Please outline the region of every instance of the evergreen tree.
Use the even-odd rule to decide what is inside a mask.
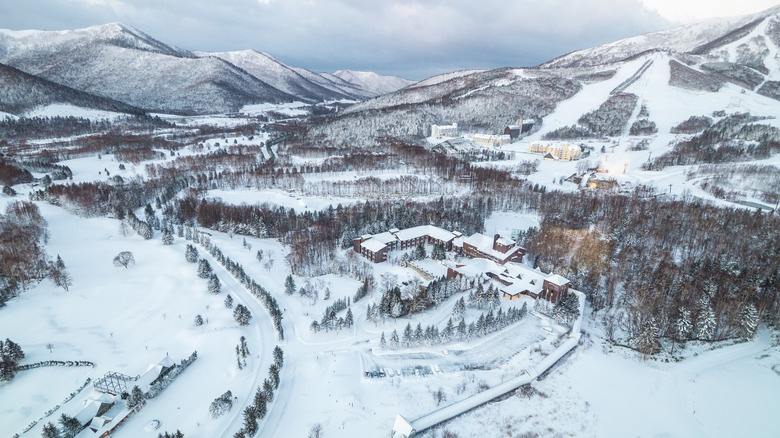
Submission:
[[[329,300],[331,296],[331,292],[329,288],[330,287],[326,287],[324,291],[323,298],[323,300]]]
[[[417,325],[412,336],[412,338],[414,345],[421,345],[424,340],[424,335],[421,323],[417,322],[419,323]]]
[[[278,389],[280,383],[279,368],[276,364],[271,364],[269,367],[269,380],[275,389]]]
[[[461,319],[459,325],[458,323],[457,332],[457,340],[462,341],[466,339],[466,333],[467,329],[466,327],[465,320]]]
[[[197,271],[197,275],[201,278],[205,279],[212,275],[213,271],[209,263],[206,259],[200,259]]]
[[[232,409],[233,401],[233,397],[232,392],[229,390],[223,394],[212,402],[209,408],[209,413],[214,420]]]
[[[426,258],[427,254],[424,246],[421,242],[420,244],[418,244],[415,250],[414,257],[415,260],[422,260]]]
[[[742,337],[749,339],[753,338],[756,335],[759,321],[757,309],[752,303],[743,304],[738,317],[739,332]]]
[[[249,351],[245,336],[242,335],[240,338],[239,350],[242,358],[246,358],[249,354]]]
[[[557,301],[553,308],[551,317],[562,324],[570,324],[579,317],[579,298],[574,294],[568,294]]]
[[[478,283],[477,290],[469,295],[470,301],[470,305],[477,308],[483,308],[485,304],[485,293],[483,284],[480,280]]]
[[[431,256],[432,259],[437,260],[444,260],[446,257],[446,253],[443,244],[438,243],[434,245],[433,250]]]
[[[493,312],[493,310],[490,310],[487,315],[486,314],[484,325],[485,323],[485,331],[486,333],[490,333],[496,330],[495,319]]]
[[[0,341],[0,352],[3,361],[12,362],[16,364],[23,359],[25,355],[20,345],[12,341],[8,338],[6,338],[5,342]]]
[[[463,297],[462,296],[459,300],[458,299],[453,307],[453,309],[451,315],[451,317],[457,320],[462,319],[465,314],[465,301]]]
[[[635,341],[637,350],[638,350],[642,353],[650,355],[654,354],[660,350],[660,344],[658,340],[658,328],[654,318],[650,317],[643,323],[639,333]]]
[[[345,318],[345,326],[349,328],[353,327],[354,322],[354,318],[350,308],[348,308],[347,311]]]
[[[452,341],[453,337],[455,333],[455,329],[451,317],[448,321],[446,326],[442,333],[442,341],[446,343]]]
[[[486,334],[487,330],[485,324],[485,314],[481,313],[479,318],[477,322],[476,323],[476,335],[480,337],[484,336]]]
[[[678,340],[684,340],[688,339],[692,331],[691,312],[684,307],[679,307],[679,316],[675,323],[675,335]]]
[[[385,349],[387,348],[387,344],[384,331],[381,334],[380,342],[379,346],[381,347],[379,348]]]
[[[310,325],[310,329],[312,332],[313,333],[318,333],[321,329],[319,324],[315,319]]]
[[[65,414],[62,414],[59,420],[60,426],[62,427],[61,432],[61,438],[73,438],[81,432],[82,427],[79,421],[75,418],[69,416]]]
[[[260,388],[257,389],[254,399],[254,406],[257,413],[257,417],[260,419],[264,418],[267,414],[268,395]]]
[[[700,311],[697,323],[697,338],[704,340],[713,340],[715,335],[716,325],[716,321],[714,312],[706,296],[703,296],[700,305]]]
[[[127,407],[131,409],[140,404],[144,402],[146,398],[143,392],[139,386],[135,385],[132,389],[126,401]]]
[[[412,345],[413,341],[413,333],[410,321],[405,328],[403,333],[402,336],[402,345],[405,347],[409,347]]]
[[[197,249],[192,245],[191,244],[187,244],[185,252],[185,260],[191,263],[195,263],[198,261],[198,257],[199,257]]]
[[[275,346],[273,351],[274,361],[280,368],[283,366],[284,362],[284,354],[282,349],[277,345],[278,346]]]
[[[226,308],[230,309],[231,308],[233,307],[233,298],[228,294],[225,299],[224,303]]]
[[[390,337],[389,344],[390,349],[394,350],[398,348],[399,344],[399,338],[396,330],[393,330]]]
[[[527,303],[523,303],[523,304],[518,314],[518,318],[521,319],[526,316],[528,311],[527,308]]]
[[[204,322],[202,316],[199,314],[195,316],[194,323],[196,326],[200,326],[203,325]]]
[[[212,274],[209,278],[208,285],[208,291],[212,293],[213,294],[219,294],[220,292],[221,287],[220,286],[220,282],[216,274]]]
[[[477,337],[477,332],[476,327],[474,322],[471,322],[468,326],[466,337],[466,342],[470,342],[476,335]]]
[[[403,314],[403,309],[402,305],[400,301],[396,301],[392,306],[391,315],[394,318],[398,318],[402,316]]]
[[[243,304],[238,304],[234,311],[234,318],[240,325],[244,326],[248,325],[252,317],[251,313]]]
[[[289,275],[288,275],[285,281],[285,293],[288,295],[293,295],[294,292],[296,287],[294,280],[291,274]]]
[[[162,237],[161,237],[163,245],[169,245],[173,244],[174,238],[173,239],[173,234],[168,228],[164,228],[162,232]]]
[[[263,382],[263,392],[265,392],[268,401],[272,401],[273,399],[274,387],[270,379],[266,378]]]
[[[243,414],[244,418],[243,428],[245,432],[249,437],[253,436],[257,433],[258,429],[258,425],[257,412],[254,405],[250,405],[245,409]]]
[[[42,438],[58,438],[60,437],[60,433],[56,426],[51,422],[50,422],[45,425],[44,426],[42,432]]]

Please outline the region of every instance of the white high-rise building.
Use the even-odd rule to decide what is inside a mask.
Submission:
[[[450,125],[431,125],[431,137],[436,138],[457,137],[458,133],[458,127],[457,122]]]

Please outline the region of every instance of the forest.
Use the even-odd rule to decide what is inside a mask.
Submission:
[[[583,191],[572,193],[553,191],[530,183],[506,170],[480,168],[464,157],[435,153],[396,137],[377,137],[375,150],[312,141],[311,132],[282,132],[277,152],[269,156],[263,146],[225,144],[196,155],[172,156],[160,164],[146,164],[147,179],[126,181],[116,177],[107,181],[75,184],[57,180],[33,193],[33,199],[47,201],[85,216],[109,216],[149,225],[144,234],[170,233],[173,226],[198,226],[240,235],[276,238],[291,249],[286,259],[295,275],[309,276],[335,273],[365,279],[371,268],[344,254],[355,236],[428,223],[468,234],[483,230],[485,220],[492,212],[509,211],[536,213],[542,225],[522,236],[535,266],[570,278],[574,287],[586,293],[596,317],[606,325],[608,336],[619,342],[644,338],[647,351],[655,351],[659,339],[680,342],[693,339],[716,340],[746,336],[745,315],[754,313],[773,325],[780,306],[780,221],[776,214],[710,205],[688,196],[671,199],[643,185],[630,192]],[[234,205],[206,196],[208,189],[290,189],[307,196],[337,195],[365,200],[320,211],[299,211],[270,204]],[[708,145],[732,136],[776,150],[776,134],[747,115],[736,115],[711,125],[707,119],[687,121],[679,130],[704,130],[688,142]],[[106,142],[121,161],[134,159],[127,154],[145,147],[175,151],[194,139],[189,135],[154,145],[125,135]],[[597,111],[582,120],[592,129],[607,129],[612,118]],[[608,107],[630,109],[635,103],[634,96],[618,95]],[[132,211],[147,207],[147,221],[133,220]],[[43,265],[38,262],[28,272],[34,277],[45,275]],[[32,234],[26,244],[33,253],[42,247]],[[16,164],[19,171],[5,171],[9,178],[24,178],[23,166]],[[20,268],[3,267],[6,290],[12,282],[6,273]],[[367,175],[345,178],[340,175],[358,171]],[[236,133],[253,135],[246,127],[238,127]],[[653,164],[658,165],[669,158],[660,157]],[[424,297],[404,298],[424,302]],[[323,184],[322,177],[336,177]]]

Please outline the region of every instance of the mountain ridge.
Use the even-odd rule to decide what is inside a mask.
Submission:
[[[284,65],[268,53],[251,50],[211,53],[193,52],[168,45],[131,26],[120,23],[110,23],[81,29],[56,31],[21,30],[17,31],[0,29],[0,62],[32,75],[94,95],[123,102],[146,111],[180,114],[203,114],[233,112],[248,104],[301,101],[311,103],[333,100],[359,100],[374,96],[378,93],[366,83],[352,83],[328,74],[319,74]]]

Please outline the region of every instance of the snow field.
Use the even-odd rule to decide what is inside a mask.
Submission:
[[[44,106],[38,107],[31,110],[24,114],[24,117],[34,118],[35,117],[75,117],[88,119],[94,121],[105,119],[115,120],[121,118],[128,117],[127,114],[81,107],[69,104],[51,104]]]
[[[106,219],[82,219],[44,203],[37,203],[50,224],[51,239],[47,249],[52,258],[60,253],[74,280],[69,293],[57,288],[47,280],[13,300],[1,311],[0,332],[22,345],[27,355],[23,363],[54,359],[65,360],[89,360],[96,364],[95,368],[41,368],[20,372],[19,378],[4,385],[0,399],[0,414],[4,430],[15,433],[63,400],[89,377],[94,381],[110,370],[134,376],[145,372],[149,364],[158,362],[168,354],[176,363],[197,350],[200,358],[143,410],[117,431],[118,436],[137,436],[150,418],[162,421],[161,430],[180,428],[187,436],[215,436],[230,427],[230,413],[215,421],[208,420],[208,404],[229,388],[240,398],[254,393],[253,377],[265,373],[258,355],[264,355],[261,361],[271,363],[270,352],[273,347],[249,330],[239,328],[223,304],[225,293],[216,296],[206,292],[206,281],[197,277],[194,265],[186,263],[181,246],[164,247],[159,239],[145,241],[134,235],[121,237],[118,221]],[[91,391],[91,385],[28,433],[36,435],[47,421],[55,421],[61,413],[76,414]],[[236,367],[234,348],[242,334],[247,335],[252,356],[247,360],[249,368],[239,373]],[[121,250],[133,251],[136,263],[127,269],[113,266],[112,258]],[[197,313],[209,322],[196,328],[193,320]],[[253,311],[256,322],[265,318]],[[53,343],[52,354],[45,346]],[[205,430],[199,431],[198,423],[204,424]]]
[[[240,205],[244,204],[253,205],[261,205],[266,203],[298,211],[317,211],[324,210],[331,206],[336,207],[341,203],[344,207],[361,201],[355,198],[299,196],[282,190],[272,189],[264,189],[262,190],[209,190],[207,197],[212,198],[218,198],[228,204]]]

